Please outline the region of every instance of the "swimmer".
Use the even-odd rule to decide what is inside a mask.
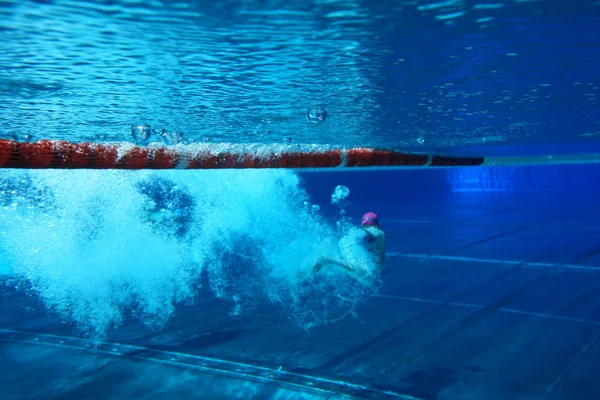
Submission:
[[[345,272],[356,277],[356,275],[365,275],[373,277],[379,273],[383,265],[385,259],[386,241],[385,235],[379,224],[378,216],[372,212],[365,213],[361,220],[361,225],[365,232],[361,239],[359,244],[368,252],[373,269],[369,270],[362,266],[352,265],[351,263],[328,257],[320,257],[313,267],[313,272],[317,272],[321,270],[324,265],[332,265],[340,268]]]

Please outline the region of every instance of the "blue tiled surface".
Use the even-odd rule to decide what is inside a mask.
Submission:
[[[155,352],[169,351],[233,361],[327,379],[339,379],[421,399],[487,399],[586,400],[600,398],[597,376],[600,342],[600,215],[594,204],[600,204],[600,196],[538,191],[534,194],[440,193],[431,192],[421,197],[388,197],[354,201],[349,211],[357,214],[366,209],[378,211],[389,239],[388,256],[383,275],[384,284],[379,293],[358,308],[356,316],[308,331],[298,329],[277,309],[267,304],[242,317],[231,317],[229,305],[205,296],[195,306],[182,308],[164,332],[150,332],[132,322],[109,335],[112,343],[134,343]],[[188,383],[192,380],[210,382],[214,375],[200,371],[155,363],[155,357],[132,358],[82,353],[76,349],[39,350],[46,344],[18,342],[20,347],[1,340],[3,370],[12,370],[4,385],[15,394],[24,377],[26,361],[34,358],[39,387],[57,386],[64,389],[53,398],[73,399],[89,393],[114,375],[148,374],[158,376],[181,399],[194,398],[189,387],[210,392],[211,388]],[[74,335],[72,328],[49,316],[35,300],[14,296],[7,285],[1,305],[0,328],[24,332],[50,333],[70,337]],[[90,369],[82,368],[76,373],[52,374],[50,360],[73,356],[73,350]],[[246,381],[230,377],[232,385],[258,388],[255,393],[270,396],[283,386],[256,382],[249,377]],[[155,388],[138,382],[138,390],[152,398],[167,398]],[[305,382],[293,389],[281,389],[291,398],[309,384]],[[382,394],[364,391],[355,393],[356,398],[376,398]],[[116,385],[114,393],[128,396],[131,387]],[[214,381],[226,383],[220,374]],[[34,312],[25,312],[23,307],[33,307]]]

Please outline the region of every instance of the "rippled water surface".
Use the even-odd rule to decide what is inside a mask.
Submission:
[[[415,1],[304,0],[236,1],[4,1],[0,1],[0,120],[2,137],[107,141],[131,139],[131,124],[148,123],[156,130],[181,131],[186,141],[322,143],[416,148],[577,143],[593,143],[600,134],[599,66],[600,56],[600,1],[516,0],[480,2],[463,0]],[[307,120],[305,112],[319,104],[327,110],[327,120],[316,124]]]

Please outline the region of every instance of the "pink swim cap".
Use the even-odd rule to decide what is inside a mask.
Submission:
[[[361,223],[364,226],[376,226],[379,224],[378,217],[375,213],[371,212],[368,212],[362,216]]]

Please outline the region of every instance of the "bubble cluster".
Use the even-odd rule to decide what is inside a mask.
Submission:
[[[334,204],[340,204],[347,200],[350,194],[350,189],[346,186],[342,185],[338,185],[335,189],[332,195],[331,199],[331,203]]]
[[[256,304],[266,299],[279,305],[298,326],[306,329],[351,315],[355,309],[373,290],[336,271],[329,271],[316,275],[311,272],[315,261],[322,255],[341,257],[340,233],[322,218],[317,204],[312,204],[295,173],[281,170],[215,171],[196,171],[184,174],[177,171],[31,171],[25,174],[6,170],[0,174],[0,183],[4,182],[3,206],[0,210],[0,249],[3,259],[2,271],[24,281],[49,309],[76,325],[86,335],[101,337],[124,322],[125,315],[132,314],[151,329],[162,329],[177,307],[184,307],[200,294],[217,296],[230,302],[232,315],[252,312]],[[208,275],[208,287],[202,288],[200,276]]]

